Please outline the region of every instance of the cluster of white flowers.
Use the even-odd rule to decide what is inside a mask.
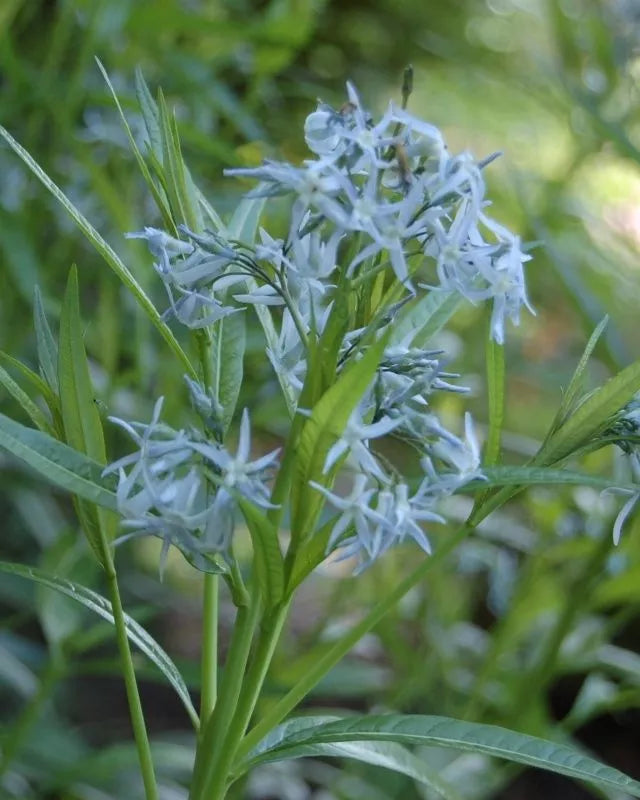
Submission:
[[[321,103],[305,122],[305,139],[315,157],[298,166],[270,161],[257,168],[227,170],[227,174],[259,180],[250,196],[294,195],[287,237],[278,240],[262,229],[254,246],[230,240],[223,231],[199,234],[180,225],[181,240],[152,227],[128,236],[146,240],[170,299],[168,313],[190,328],[207,327],[223,317],[258,304],[268,306],[278,335],[266,350],[274,368],[298,397],[306,378],[309,340],[318,341],[336,307],[337,293],[370,291],[374,278],[384,272],[387,287],[395,281],[400,290],[390,306],[376,310],[375,325],[345,332],[337,371],[358,357],[405,303],[426,291],[456,291],[472,302],[493,301],[491,335],[499,344],[504,341],[506,317],[517,323],[521,306],[528,306],[522,265],[530,258],[521,251],[519,239],[487,216],[482,167],[467,153],[451,157],[438,129],[391,104],[378,123],[363,109],[354,88],[348,84],[348,101],[339,111]],[[328,548],[342,547],[345,554],[357,554],[363,568],[397,542],[411,537],[427,552],[430,545],[419,523],[442,521],[435,508],[440,499],[481,476],[479,449],[468,414],[462,440],[444,428],[431,408],[429,396],[436,390],[466,391],[449,382],[457,376],[442,371],[438,353],[416,347],[411,336],[387,346],[374,380],[354,410],[344,432],[327,454],[324,475],[339,466],[349,469],[354,480],[351,495],[342,498],[320,483],[313,485],[338,512]],[[248,460],[248,417],[243,416],[239,454],[233,459],[222,447],[177,434],[172,439],[158,423],[159,406],[151,424],[137,429],[120,422],[133,436],[141,450],[110,467],[120,469],[119,508],[133,532],[155,533],[185,549],[185,536],[198,541],[191,551],[228,552],[234,499],[238,494],[264,508],[270,493],[262,481],[264,469],[274,465],[275,453],[252,464]],[[407,439],[419,450],[424,478],[413,493],[396,470],[372,451],[370,441],[390,433]],[[198,384],[189,384],[196,408],[216,404]],[[437,286],[425,285],[430,269]],[[218,477],[212,482],[205,476],[212,471]],[[123,467],[134,465],[128,476]]]

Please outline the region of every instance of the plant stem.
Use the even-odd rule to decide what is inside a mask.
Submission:
[[[115,568],[109,551],[104,549],[108,556],[105,566],[108,587],[113,613],[117,639],[130,714],[145,792],[146,800],[158,800],[158,793],[148,737],[139,695],[131,653],[125,625],[125,618],[120,596]]]
[[[229,778],[230,769],[238,746],[247,728],[256,705],[287,615],[289,604],[287,603],[279,608],[263,622],[253,660],[243,682],[238,704],[232,719],[217,766],[211,773],[211,781],[205,782],[202,796],[208,800],[220,800],[224,798]]]
[[[243,681],[252,641],[261,605],[258,590],[253,589],[248,606],[239,607],[235,622],[219,695],[219,699],[211,715],[206,721],[202,720],[201,733],[197,746],[190,797],[194,800],[210,800],[202,789],[212,781],[212,776],[216,771],[231,723],[237,709]]]
[[[205,725],[214,709],[217,698],[217,667],[218,645],[218,575],[206,572],[204,576],[203,608],[202,648],[201,659],[201,687],[200,720],[201,728]]]
[[[202,731],[214,709],[217,699],[218,622],[218,575],[206,573],[204,577],[202,646],[201,661],[201,691],[200,714],[200,730]],[[205,329],[196,334],[196,340],[203,382],[205,387],[208,391],[213,391],[217,398],[218,387],[214,385],[214,377],[212,373],[212,337],[209,331]]]
[[[328,650],[294,687],[280,700],[246,736],[237,749],[236,762],[245,757],[258,742],[287,716],[309,692],[352,648],[364,635],[372,629],[397,602],[435,566],[439,563],[468,535],[470,528],[465,524],[439,548],[431,558],[425,560],[397,586],[395,590],[374,606],[367,615]]]

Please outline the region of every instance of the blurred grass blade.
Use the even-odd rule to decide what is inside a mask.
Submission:
[[[57,373],[58,351],[57,345],[47,320],[39,288],[36,286],[34,290],[34,325],[36,336],[37,351],[39,366],[42,374],[53,392],[58,393],[58,380]]]
[[[0,366],[0,383],[6,390],[16,400],[38,429],[50,435],[55,435],[54,428],[40,408],[33,402],[29,396],[4,369]]]
[[[54,394],[47,382],[42,377],[13,357],[0,350],[0,362],[16,370],[29,385],[32,392],[39,394],[43,397],[48,406],[54,421],[54,425],[57,434],[61,437],[62,433],[62,424],[60,414],[58,395]]]
[[[4,127],[0,125],[0,135],[65,209],[93,246],[132,294],[152,323],[158,330],[170,348],[182,363],[188,374],[193,378],[197,379],[197,373],[168,326],[163,320],[151,301],[116,253],[67,197],[23,147],[18,143]]]
[[[166,229],[172,235],[177,236],[177,229],[173,220],[165,198],[154,181],[145,160],[136,143],[131,130],[116,93],[107,73],[99,59],[96,56],[96,61],[99,69],[110,91],[118,111],[128,139],[142,175],[152,195],[161,216]]]
[[[243,770],[265,763],[317,754],[313,748],[319,744],[358,742],[394,742],[405,745],[436,746],[482,754],[529,766],[543,769],[610,789],[625,791],[634,797],[640,797],[640,783],[616,769],[603,764],[568,745],[527,735],[500,727],[434,716],[389,714],[351,717],[337,721],[321,723],[290,732],[281,727],[272,732],[242,765]]]
[[[49,482],[84,499],[108,509],[116,510],[116,497],[111,488],[113,481],[102,477],[103,466],[67,445],[40,431],[26,427],[0,413],[0,446],[33,468],[38,474]]]
[[[105,598],[88,588],[81,585],[29,566],[0,561],[0,571],[22,577],[62,593],[80,603],[110,623],[114,622],[111,603]],[[179,671],[169,656],[142,626],[125,613],[125,621],[127,636],[160,670],[175,690],[182,702],[196,730],[199,725],[198,715],[191,701],[188,689]]]
[[[407,776],[427,786],[446,800],[462,800],[461,795],[440,776],[437,771],[401,745],[393,742],[336,742],[307,745],[307,755],[319,758],[335,757],[345,759],[352,759],[365,763],[385,768]],[[322,716],[309,716],[288,721],[273,732],[273,738],[275,742],[281,741],[287,737],[323,724],[339,721],[338,717]],[[269,751],[270,735],[257,750]],[[247,762],[246,769],[250,768],[251,764]],[[245,765],[240,768],[244,771]]]

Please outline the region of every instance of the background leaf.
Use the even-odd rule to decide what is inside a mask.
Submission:
[[[87,587],[28,566],[0,561],[0,571],[30,580],[60,592],[73,599],[112,624],[114,620],[110,601]],[[199,725],[198,715],[191,701],[187,687],[178,669],[167,654],[145,629],[126,614],[125,619],[128,638],[160,669],[180,698],[195,727]]]

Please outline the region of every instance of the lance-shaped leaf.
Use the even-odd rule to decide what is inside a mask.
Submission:
[[[640,361],[637,361],[627,367],[589,395],[583,401],[561,426],[548,438],[534,460],[536,464],[552,464],[562,460],[586,445],[607,427],[616,413],[626,406],[640,389]]]
[[[84,586],[29,566],[0,561],[0,571],[22,577],[59,592],[75,600],[110,623],[114,622],[111,603],[101,595]],[[169,656],[142,626],[125,614],[125,623],[128,638],[160,669],[177,693],[197,730],[199,723],[198,715],[191,701],[188,689],[179,671]]]
[[[24,426],[0,413],[0,446],[30,466],[42,477],[54,485],[92,503],[114,511],[117,507],[113,477],[102,478],[103,465],[43,432]]]
[[[402,309],[394,326],[392,342],[397,343],[402,341],[412,332],[411,347],[424,347],[434,335],[440,331],[463,302],[464,298],[458,292],[439,290],[433,290],[410,302]]]
[[[170,114],[161,91],[159,91],[158,98],[159,120],[162,148],[162,163],[168,196],[173,219],[181,223],[185,223],[193,230],[200,231],[204,227],[197,196],[193,182],[190,177],[182,156],[177,125],[174,114]]]
[[[264,511],[246,500],[239,500],[238,504],[242,512],[251,536],[255,555],[254,561],[262,594],[267,608],[273,608],[282,600],[284,589],[284,574],[283,559],[278,540],[276,527],[270,523]]]
[[[326,485],[327,477],[323,472],[328,451],[344,431],[351,413],[359,402],[374,376],[389,337],[389,330],[368,348],[362,358],[346,366],[334,384],[325,393],[315,405],[300,435],[296,450],[296,465],[292,483],[291,496],[292,535],[299,543],[311,532],[324,501],[322,495],[309,485],[311,480]]]
[[[476,492],[484,489],[502,486],[519,486],[524,488],[528,485],[573,485],[588,486],[600,490],[609,489],[615,486],[622,489],[637,490],[633,484],[616,482],[614,479],[591,475],[577,471],[533,466],[496,466],[494,467],[483,467],[482,472],[486,479],[471,482],[462,487],[457,491],[464,492]]]
[[[640,797],[640,783],[618,770],[603,764],[574,748],[563,743],[546,740],[496,726],[461,721],[445,717],[414,715],[353,716],[336,722],[326,722],[289,732],[280,728],[270,734],[240,766],[243,771],[263,763],[318,754],[313,748],[320,744],[359,742],[393,742],[406,745],[436,746],[484,754],[532,767],[544,769],[611,789],[622,790],[635,797]]]
[[[333,757],[351,759],[392,770],[405,775],[429,787],[448,800],[463,800],[458,792],[438,775],[437,771],[404,747],[393,742],[357,742],[320,743],[308,746],[307,755],[320,758]],[[280,726],[262,742],[258,749],[265,752],[288,737],[330,722],[339,721],[339,717],[321,716],[310,716],[290,720]],[[240,768],[237,774],[241,774],[251,764],[248,760]]]
[[[177,235],[177,230],[163,192],[156,184],[142,154],[139,149],[113,86],[100,60],[96,58],[97,65],[110,91],[121,119],[124,129],[144,180],[150,191],[163,220],[165,227],[173,236]],[[153,138],[151,142],[153,152],[161,158],[161,147],[156,153]],[[148,110],[144,107],[143,116],[148,132],[147,118]],[[159,128],[153,132],[158,138],[159,144]],[[138,88],[138,80],[136,75],[136,85]]]
[[[93,393],[86,354],[83,341],[83,332],[79,308],[77,270],[72,266],[69,276],[61,313],[58,355],[58,379],[62,417],[66,441],[70,446],[101,464],[106,464],[106,454],[102,424]],[[100,510],[82,500],[77,500],[77,508],[86,536],[101,562],[106,563],[104,549],[115,536],[117,520],[114,515]]]
[[[0,366],[0,384],[19,404],[32,421],[41,431],[52,434],[54,433],[54,429],[46,416],[38,406],[33,402],[29,396],[7,372]]]
[[[563,395],[561,403],[553,423],[550,429],[550,435],[560,428],[566,421],[579,403],[579,396],[583,390],[584,382],[584,376],[588,362],[598,341],[602,335],[608,323],[608,316],[605,316],[598,325],[591,336],[580,359],[569,384]]]
[[[57,366],[58,358],[58,351],[56,342],[52,333],[45,313],[41,295],[37,285],[34,291],[34,326],[36,335],[37,353],[40,370],[42,375],[47,382],[52,391],[57,392],[58,388]]]
[[[212,390],[217,401],[222,410],[221,426],[223,434],[228,430],[236,407],[243,376],[243,362],[246,343],[246,325],[244,313],[235,313],[224,317],[214,323],[211,329],[211,345],[209,350],[211,359]]]

